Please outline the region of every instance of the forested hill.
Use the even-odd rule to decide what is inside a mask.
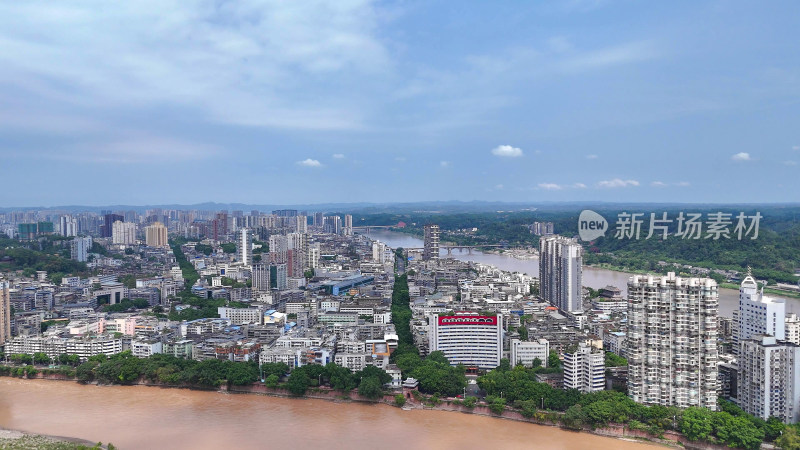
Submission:
[[[657,261],[678,262],[701,267],[718,268],[742,271],[751,265],[756,276],[774,282],[796,283],[795,271],[800,268],[800,206],[710,206],[682,205],[665,207],[655,206],[639,206],[623,209],[619,207],[597,207],[593,209],[608,221],[609,229],[605,236],[585,244],[586,250],[585,262],[591,264],[605,263],[618,267],[645,270],[657,270]],[[441,214],[428,212],[395,214],[373,214],[354,217],[354,225],[389,225],[403,222],[408,225],[405,231],[421,236],[424,223],[437,223],[443,232],[442,240],[460,243],[507,243],[511,245],[538,245],[538,237],[532,234],[528,226],[535,221],[554,222],[555,233],[572,237],[577,235],[579,210],[558,209],[553,208],[546,210],[512,212]],[[616,239],[615,233],[618,214],[623,212],[632,213],[644,213],[639,239]],[[675,236],[677,229],[676,219],[681,212],[686,216],[690,213],[701,213],[701,239],[685,239]],[[707,239],[709,214],[719,213],[731,214],[730,238]],[[761,213],[757,239],[751,239],[754,229],[740,240],[734,231],[739,213],[751,216]],[[664,212],[672,223],[667,225],[668,237],[663,241],[658,230],[649,240],[650,212],[661,218]],[[752,220],[746,219],[748,228]]]

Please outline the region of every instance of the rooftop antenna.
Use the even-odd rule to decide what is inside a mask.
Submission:
[[[749,264],[747,267],[747,276],[752,277],[752,268]]]

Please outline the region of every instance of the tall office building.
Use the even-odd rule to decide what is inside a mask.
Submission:
[[[780,341],[785,339],[785,300],[766,296],[759,290],[756,281],[749,272],[740,286],[738,320],[738,333],[733,334],[733,349],[736,354],[739,350],[739,342],[750,338],[755,335],[770,335]]]
[[[344,235],[348,236],[352,236],[353,232],[353,230],[352,215],[348,214],[344,216]]]
[[[271,235],[269,238],[269,260],[270,264],[284,264],[287,262],[288,240],[287,236],[281,235]]]
[[[800,347],[791,343],[778,340],[773,336],[756,334],[740,341],[740,353],[738,357],[737,401],[739,406],[748,413],[766,420],[770,417],[777,417],[786,423],[797,423],[800,419]]]
[[[283,290],[287,289],[288,285],[287,280],[287,264],[273,264],[269,266],[270,270],[270,284],[271,288],[279,290]]]
[[[319,243],[315,243],[313,244],[309,244],[308,249],[306,256],[306,267],[313,269],[317,269],[319,266],[319,261],[321,257],[321,251]]]
[[[671,272],[666,276],[659,277],[636,275],[630,278],[628,284],[628,321],[627,344],[629,369],[628,380],[628,391],[631,398],[640,403],[682,407],[697,406],[715,410],[717,405],[718,372],[717,335],[717,319],[719,296],[717,282],[708,278],[680,278]]]
[[[313,214],[313,219],[312,223],[314,227],[321,230],[324,226],[324,217],[325,217],[323,212],[317,212]]]
[[[270,266],[265,263],[256,263],[252,265],[251,274],[251,278],[252,290],[255,292],[270,292],[271,288],[270,283]]]
[[[338,235],[342,234],[342,221],[340,216],[326,216],[324,219],[324,232]]]
[[[86,262],[88,258],[88,255],[91,250],[93,241],[91,237],[77,237],[73,239],[71,246],[71,259],[81,262]]]
[[[10,299],[8,283],[0,278],[0,345],[4,345],[11,337],[10,312]]]
[[[295,225],[295,231],[298,233],[307,233],[307,216],[303,215],[300,215],[295,217],[296,224]]]
[[[68,237],[72,237],[77,236],[78,232],[78,223],[76,219],[71,216],[67,215],[68,216],[61,216],[59,223],[59,233],[63,236]]]
[[[564,353],[563,368],[563,385],[564,389],[576,389],[585,393],[600,391],[605,390],[605,355],[603,351],[581,342],[578,346]]]
[[[228,234],[228,216],[227,212],[218,212],[212,221],[211,226],[211,237],[215,240],[219,240],[223,237]]]
[[[252,247],[252,240],[250,230],[246,228],[242,228],[239,232],[237,240],[237,260],[249,267],[252,263],[253,256]]]
[[[379,263],[385,263],[385,258],[386,244],[379,241],[374,241],[372,244],[372,260]]]
[[[576,240],[558,236],[540,238],[539,276],[540,282],[540,294],[542,298],[563,311],[572,312],[579,312],[583,311],[582,286],[582,247]]]
[[[117,221],[112,224],[112,244],[131,245],[136,244],[137,227],[135,223]]]
[[[103,222],[100,227],[100,235],[105,238],[112,237],[113,229],[113,223],[117,221],[124,221],[124,216],[117,214],[108,213],[103,215]]]
[[[151,225],[145,228],[146,245],[152,247],[168,247],[167,228],[161,222],[156,222]]]
[[[439,238],[440,232],[439,225],[433,224],[428,224],[424,226],[424,232],[423,261],[435,260],[439,260]]]

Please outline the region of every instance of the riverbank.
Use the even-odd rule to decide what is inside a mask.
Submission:
[[[101,443],[96,443],[82,439],[58,436],[53,436],[29,433],[17,430],[11,430],[0,428],[0,449],[11,450],[35,449],[40,450],[87,450],[114,449],[113,444],[104,445]]]
[[[634,429],[625,425],[613,424],[600,428],[585,427],[579,431],[564,426],[561,422],[562,413],[550,411],[538,411],[531,417],[524,417],[520,411],[508,407],[500,413],[492,412],[488,405],[480,404],[470,409],[457,399],[447,399],[434,401],[429,397],[416,393],[406,392],[406,400],[403,410],[415,410],[451,412],[502,419],[542,426],[552,427],[567,431],[577,431],[603,437],[611,437],[625,441],[645,441],[649,443],[672,447],[682,447],[700,449],[719,449],[723,448],[710,443],[689,441],[679,433],[667,430],[660,436],[654,436],[641,429]],[[323,400],[334,403],[348,403],[374,405],[379,404],[399,410],[393,393],[377,400],[371,400],[360,396],[354,391],[345,393],[325,388],[312,388],[302,397],[293,396],[281,387],[270,388],[261,383],[244,386],[230,386],[224,385],[218,389],[202,389],[192,386],[179,386],[162,384],[139,380],[133,386],[167,388],[176,391],[195,391],[216,392],[228,394],[251,394],[297,400],[302,399]],[[48,381],[72,381],[77,385],[81,385],[76,380],[57,374],[37,374],[34,379]],[[93,383],[85,386],[104,386]],[[108,387],[115,387],[118,385],[104,385]]]

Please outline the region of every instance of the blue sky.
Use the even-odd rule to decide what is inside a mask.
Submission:
[[[576,0],[559,2],[331,1],[293,2],[157,0],[116,4],[81,1],[0,3],[0,153],[6,169],[0,179],[0,206],[196,203],[206,201],[257,203],[386,202],[426,200],[764,202],[798,201],[800,182],[800,2],[685,1],[675,2]]]

